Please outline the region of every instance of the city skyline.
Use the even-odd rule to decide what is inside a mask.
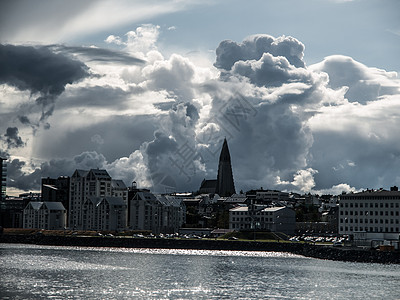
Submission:
[[[122,179],[128,185],[135,180],[140,187],[175,188],[179,191],[197,191],[203,178],[215,178],[218,168],[218,155],[225,137],[229,144],[236,190],[248,190],[261,187],[289,191],[341,194],[339,192],[400,185],[399,166],[400,145],[396,130],[400,124],[400,82],[398,78],[400,41],[399,2],[392,1],[329,1],[255,1],[246,5],[238,1],[213,3],[192,1],[143,2],[139,1],[111,1],[55,3],[48,1],[4,1],[0,8],[1,29],[0,48],[0,157],[9,158],[7,193],[16,194],[22,191],[39,190],[41,177],[71,176],[75,169],[105,168],[113,178]]]

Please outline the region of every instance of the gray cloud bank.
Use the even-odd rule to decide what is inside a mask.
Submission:
[[[60,54],[55,54],[45,47],[20,46],[10,45],[0,45],[0,84],[7,84],[15,87],[22,91],[27,90],[33,95],[38,95],[35,101],[42,109],[42,115],[39,121],[43,121],[53,113],[55,98],[65,91],[65,86],[72,83],[89,76],[88,69],[83,63]],[[25,116],[21,116],[21,120],[25,123],[30,120]]]
[[[39,93],[44,96],[55,96],[59,95],[65,90],[65,86],[85,77],[88,76],[87,68],[82,62],[68,58],[63,55],[53,53],[45,47],[20,46],[8,45],[0,45],[0,64],[2,67],[0,70],[0,83],[6,83],[16,87],[21,90],[28,90],[34,93]]]
[[[292,37],[274,37],[266,35],[253,35],[242,42],[224,41],[217,48],[215,65],[219,76],[205,76],[204,71],[186,58],[175,54],[166,59],[153,51],[146,61],[132,61],[135,69],[124,68],[120,74],[126,85],[122,88],[105,85],[80,87],[61,97],[56,114],[67,113],[68,109],[81,111],[105,109],[119,111],[128,111],[148,104],[139,97],[160,98],[153,101],[152,110],[120,116],[108,115],[92,124],[70,129],[67,133],[50,129],[37,143],[35,151],[54,158],[36,167],[34,173],[26,174],[21,171],[26,163],[16,159],[10,161],[10,185],[26,190],[37,188],[41,177],[50,176],[71,175],[75,168],[106,168],[112,176],[123,179],[127,184],[134,180],[141,186],[152,187],[156,192],[197,190],[202,179],[216,177],[219,152],[223,139],[227,137],[231,153],[235,183],[239,190],[262,187],[308,192],[313,190],[334,191],[400,184],[398,173],[400,144],[393,138],[400,121],[396,112],[400,109],[399,89],[400,85],[395,73],[368,67],[346,56],[330,56],[318,64],[307,67],[304,61],[304,44]],[[41,93],[46,85],[62,92],[66,84],[87,76],[87,71],[82,63],[68,61],[68,66],[78,72],[67,73],[58,85],[45,77],[39,83],[3,72],[2,82]],[[40,146],[45,140],[58,142],[57,146]],[[19,117],[21,124],[27,123],[29,118]],[[19,142],[15,131],[13,141],[15,145]]]

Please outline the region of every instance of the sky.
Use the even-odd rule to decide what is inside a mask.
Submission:
[[[26,191],[39,191],[42,177],[71,176],[75,169],[105,168],[114,179],[122,179],[128,187],[133,181],[158,193],[197,191],[202,179],[216,179],[219,154],[224,138],[229,142],[236,192],[257,188],[274,189],[301,193],[336,194],[370,188],[388,188],[394,185],[400,186],[400,141],[397,130],[400,126],[400,2],[396,0],[369,0],[167,1],[98,1],[10,0],[0,2],[0,156],[7,159],[7,194],[14,195]]]

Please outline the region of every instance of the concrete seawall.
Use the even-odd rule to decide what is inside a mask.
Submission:
[[[177,249],[219,250],[259,251],[263,251],[286,252],[315,258],[351,262],[386,263],[400,264],[400,252],[383,252],[372,250],[365,250],[353,248],[334,248],[330,246],[325,246],[297,243],[262,242],[252,241],[202,240],[180,239],[156,239],[136,238],[114,237],[95,237],[73,236],[57,236],[35,235],[4,235],[0,237],[0,243],[18,243],[42,245],[67,246],[96,247],[115,247],[138,248]]]

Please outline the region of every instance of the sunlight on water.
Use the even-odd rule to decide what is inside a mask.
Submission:
[[[240,298],[245,299],[265,298],[274,299],[399,299],[400,295],[395,287],[400,281],[400,266],[375,264],[338,262],[314,259],[286,253],[272,252],[203,250],[153,249],[70,247],[5,244],[0,244],[0,264],[1,270],[0,299],[34,299],[43,298],[60,299],[71,298],[94,299],[222,299]]]

